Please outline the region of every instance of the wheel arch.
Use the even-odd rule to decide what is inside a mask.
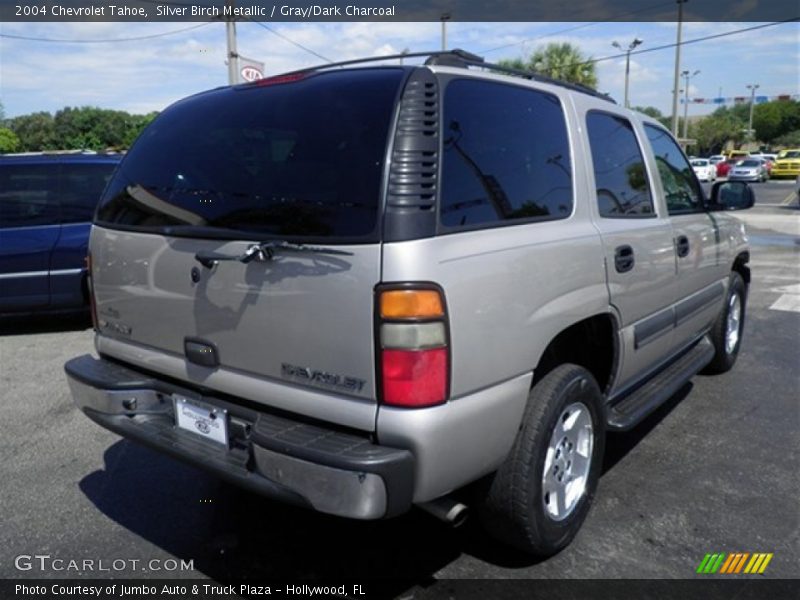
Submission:
[[[564,363],[573,363],[586,368],[595,378],[602,392],[606,393],[613,385],[621,357],[621,352],[618,335],[618,320],[612,312],[605,312],[582,319],[568,326],[555,335],[546,347],[534,369],[533,385],[534,385],[555,368]]]

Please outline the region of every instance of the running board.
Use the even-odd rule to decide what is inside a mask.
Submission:
[[[612,405],[607,411],[607,429],[614,431],[627,431],[634,427],[680,390],[687,381],[710,363],[714,355],[714,348],[705,336],[700,342],[640,387]]]

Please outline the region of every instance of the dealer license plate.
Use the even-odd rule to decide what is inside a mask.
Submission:
[[[227,411],[177,394],[173,394],[176,426],[228,447]]]

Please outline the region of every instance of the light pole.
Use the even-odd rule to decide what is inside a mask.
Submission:
[[[685,80],[684,93],[684,111],[683,134],[683,139],[688,138],[688,111],[689,89],[689,80],[699,74],[701,70],[696,70],[690,74],[691,73],[687,70],[681,73]]]
[[[442,51],[446,51],[446,23],[451,17],[450,13],[444,13],[440,16],[441,26],[441,37]]]
[[[755,93],[760,86],[759,84],[749,84],[745,87],[751,90],[751,94],[749,115],[748,134],[748,138],[751,142],[754,137],[753,126],[754,101]]]
[[[682,5],[689,0],[676,0],[678,7],[678,19],[677,36],[675,62],[673,92],[672,121],[672,130],[673,136],[677,137],[678,129],[678,103],[680,64],[680,55],[682,35],[682,20],[683,10]]]
[[[625,84],[624,99],[624,106],[629,109],[629,83],[630,57],[631,51],[644,42],[639,38],[635,38],[629,45],[626,50],[616,41],[612,42],[612,46],[617,48],[626,52]]]

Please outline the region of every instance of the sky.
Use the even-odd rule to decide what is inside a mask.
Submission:
[[[93,43],[38,42],[0,37],[0,98],[7,117],[39,111],[53,112],[66,106],[93,106],[139,113],[161,110],[182,97],[227,83],[225,24],[221,23],[130,23],[108,22],[55,23],[5,23],[0,23],[0,34],[72,40],[113,40],[185,30],[148,40]],[[437,50],[441,45],[441,23],[265,23],[241,22],[237,24],[239,54],[264,62],[267,76],[324,63],[317,54],[334,61],[412,51]],[[758,95],[800,94],[800,23],[793,22],[682,46],[681,69],[701,72],[690,81],[689,97],[749,96],[748,84],[759,84]],[[625,47],[636,37],[643,39],[642,50],[676,42],[677,23],[543,23],[480,23],[450,22],[447,26],[447,47],[467,49],[492,61],[529,55],[539,46],[551,42],[569,42],[578,46],[585,55],[596,59],[620,54],[612,45],[615,40]],[[667,115],[671,114],[675,51],[671,48],[631,56],[630,97],[631,106],[654,106]],[[625,57],[596,62],[600,89],[623,103]],[[684,41],[757,25],[756,23],[683,23]],[[715,106],[690,104],[689,115],[708,114]]]

